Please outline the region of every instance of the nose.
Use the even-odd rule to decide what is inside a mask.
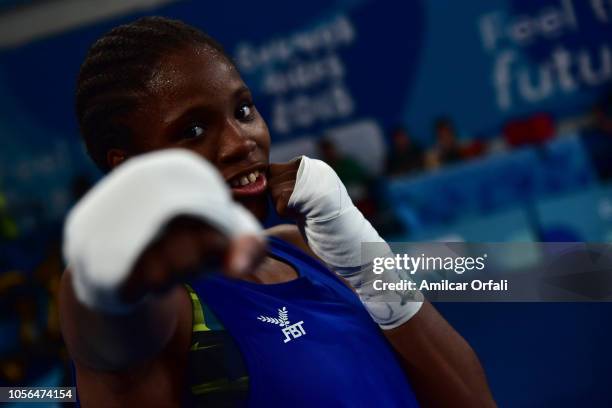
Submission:
[[[218,159],[221,164],[228,164],[242,160],[247,158],[251,152],[255,150],[257,146],[255,140],[236,123],[229,122],[225,125],[220,137],[218,155]]]

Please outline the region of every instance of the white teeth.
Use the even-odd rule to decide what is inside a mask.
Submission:
[[[257,180],[260,174],[260,172],[258,171],[254,171],[244,176],[238,177],[233,178],[229,183],[232,187],[235,187],[244,186],[248,184],[253,183]]]

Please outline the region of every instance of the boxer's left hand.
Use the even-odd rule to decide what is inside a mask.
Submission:
[[[295,218],[299,215],[288,207],[289,200],[294,190],[297,174],[301,161],[301,157],[284,163],[273,163],[269,165],[268,183],[271,196],[277,212],[281,217],[288,218]]]

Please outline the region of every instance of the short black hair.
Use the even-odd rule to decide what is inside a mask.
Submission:
[[[133,22],[115,27],[96,41],[90,48],[78,74],[75,99],[75,108],[80,130],[90,157],[104,173],[110,170],[106,157],[109,149],[114,148],[128,149],[131,144],[130,130],[113,120],[119,115],[127,113],[135,108],[139,99],[144,96],[147,85],[157,69],[157,63],[163,56],[189,46],[206,46],[218,52],[234,65],[231,59],[219,43],[203,31],[177,20],[154,16],[141,18]]]

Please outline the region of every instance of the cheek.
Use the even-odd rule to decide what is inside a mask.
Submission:
[[[213,164],[215,162],[216,154],[216,149],[214,140],[210,140],[210,138],[207,139],[198,139],[190,140],[172,144],[167,147],[176,148],[183,148],[188,150],[200,156]]]
[[[254,138],[258,145],[267,153],[269,153],[271,141],[269,130],[266,123],[261,116],[258,116],[258,120],[254,124],[255,129],[254,130]]]
[[[205,159],[210,162],[214,164],[216,156],[216,151],[215,146],[211,143],[200,143],[202,144],[192,146],[190,149],[191,150]]]

